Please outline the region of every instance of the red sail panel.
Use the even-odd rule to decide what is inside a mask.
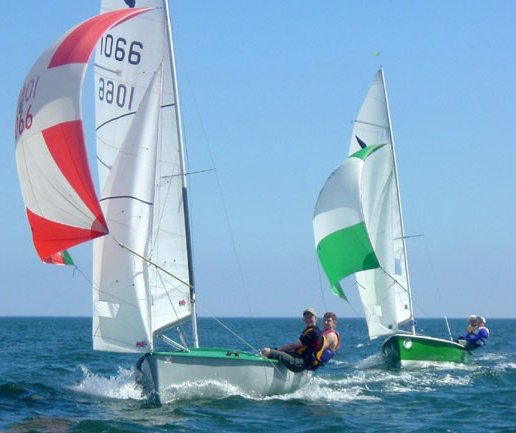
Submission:
[[[83,132],[82,121],[78,120],[76,121],[64,122],[42,131],[43,136],[49,150],[53,158],[60,170],[82,200],[94,215],[99,224],[103,229],[104,233],[108,232],[107,226],[94,190],[94,186],[89,168],[85,145]]]
[[[97,42],[107,30],[125,21],[152,8],[132,8],[112,11],[92,18],[84,22],[72,30],[65,38],[56,50],[49,64],[49,68],[55,67],[71,63],[87,63],[90,56]]]
[[[83,229],[62,224],[46,219],[34,213],[27,209],[27,214],[32,232],[34,245],[39,256],[44,261],[54,254],[83,242],[89,240],[105,235],[107,231],[105,224],[101,224],[98,220],[94,221],[90,229]]]

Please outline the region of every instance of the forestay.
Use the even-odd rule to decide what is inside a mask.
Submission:
[[[97,46],[95,65],[97,154],[101,201],[112,236],[94,243],[94,285],[93,289],[94,313],[94,349],[128,352],[146,352],[153,349],[153,335],[158,331],[182,322],[191,315],[187,244],[183,192],[185,185],[178,106],[174,88],[175,81],[168,14],[165,1],[148,0],[137,3],[155,9],[108,32]],[[125,7],[131,3],[120,0],[102,0],[101,11]]]

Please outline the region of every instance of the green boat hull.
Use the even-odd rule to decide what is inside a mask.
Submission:
[[[389,365],[396,367],[408,367],[420,365],[426,363],[470,363],[472,355],[461,345],[452,341],[431,337],[406,334],[397,334],[388,338],[382,345],[382,351]]]
[[[264,358],[258,355],[242,351],[214,348],[203,348],[201,349],[192,349],[186,352],[155,352],[144,355],[137,363],[137,368],[142,372],[142,382],[146,390],[154,401],[161,403],[174,399],[176,391],[186,384],[204,384],[214,382],[224,385],[230,385],[245,393],[255,396],[263,396],[288,393],[295,391],[308,382],[312,372],[306,371],[294,373],[276,361]]]

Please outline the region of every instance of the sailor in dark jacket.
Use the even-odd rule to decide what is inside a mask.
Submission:
[[[275,349],[267,348],[263,348],[261,352],[262,356],[272,359],[276,359],[287,367],[290,371],[299,372],[306,369],[314,370],[318,366],[315,362],[315,354],[321,349],[322,343],[322,333],[317,324],[317,315],[314,308],[306,308],[303,313],[303,320],[305,324],[305,328],[299,338],[299,339],[292,343],[286,344]]]

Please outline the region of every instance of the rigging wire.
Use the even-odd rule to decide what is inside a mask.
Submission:
[[[212,319],[216,321],[219,325],[225,329],[239,340],[252,351],[271,363],[279,375],[283,377],[288,376],[282,372],[273,360],[262,356],[259,349],[258,349],[231,328],[216,317],[212,315]],[[100,291],[100,289],[94,287],[94,283],[78,265],[74,263],[73,265],[72,276],[77,271],[94,290]],[[146,259],[137,253],[126,247],[113,238],[121,248],[123,248],[134,254],[141,259],[161,270],[159,266]],[[185,337],[182,329],[179,326],[178,329],[180,336]],[[162,335],[161,338],[167,339],[166,335]],[[172,276],[180,281],[182,281],[171,274],[170,275]],[[250,326],[255,327],[253,321]],[[167,271],[163,270],[165,273],[169,274]],[[183,340],[184,343],[187,343]]]
[[[221,182],[216,168],[204,170],[200,170],[190,173],[197,173],[207,171],[214,171],[214,174],[223,212],[226,222],[229,234],[230,242],[235,258],[237,273],[247,305],[248,310],[252,313],[252,309],[247,285],[238,253],[233,229],[230,221],[229,214],[225,199],[222,190]],[[188,74],[184,74],[189,86],[191,92],[193,104],[200,124],[200,129],[204,138],[209,158],[213,167],[216,167],[215,160],[212,150],[210,141],[204,125],[195,94],[191,85]],[[187,161],[189,161],[188,154],[189,146],[186,145],[187,138],[185,134],[183,138],[185,144],[184,148],[187,155]],[[251,320],[250,323],[254,330],[256,330],[255,322]],[[190,218],[193,219],[193,208],[190,214]],[[190,194],[192,194],[192,190],[190,187]],[[186,127],[182,129],[186,132]],[[192,244],[194,243],[194,239],[192,239]]]
[[[232,330],[229,326],[222,322],[221,320],[214,316],[211,316],[213,320],[215,320],[218,324],[229,332],[248,347],[253,351],[255,352],[259,352],[259,349],[258,349],[252,345],[252,344],[242,337],[236,332]]]
[[[288,373],[283,374],[279,368],[272,359],[265,357],[261,355],[260,350],[256,348],[250,343],[245,339],[216,317],[212,316],[212,319],[216,321],[219,325],[225,329],[233,335],[248,347],[254,352],[255,352],[265,360],[269,361],[273,366],[279,375],[286,377]],[[255,327],[253,324],[251,326]]]
[[[321,294],[325,311],[329,311],[326,303],[326,299],[324,293],[321,271],[318,261],[317,255],[316,254],[314,255],[315,265],[318,273],[319,287]]]

